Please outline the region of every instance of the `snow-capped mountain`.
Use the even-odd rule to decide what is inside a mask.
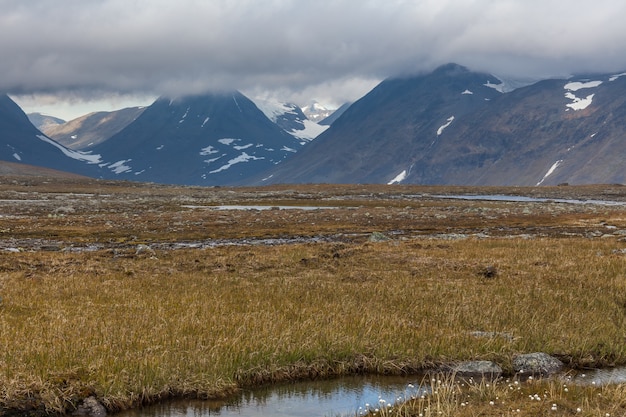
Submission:
[[[304,141],[310,141],[316,137],[328,128],[313,121],[308,119],[300,108],[296,105],[292,103],[284,103],[273,100],[265,100],[255,99],[254,102],[261,111],[272,121],[288,133],[295,137]]]
[[[98,157],[92,154],[70,150],[46,136],[36,128],[18,105],[5,94],[0,94],[0,161],[5,161],[33,166],[43,167],[95,177],[99,176],[99,169],[97,165]]]
[[[626,74],[588,75],[559,80],[551,79],[512,89],[506,83],[490,74],[473,72],[456,64],[447,64],[429,74],[385,80],[364,97],[356,102],[310,145],[284,163],[276,167],[258,183],[322,182],[335,183],[396,183],[486,185],[546,185],[564,183],[626,183]]]
[[[105,177],[110,178],[178,184],[201,185],[224,185],[245,183],[248,178],[284,160],[299,150],[306,141],[292,136],[273,122],[250,100],[239,92],[231,92],[176,98],[161,98],[144,110],[137,119],[111,138],[92,148],[93,153],[100,155],[100,165],[106,172]]]
[[[319,123],[323,120],[329,117],[335,110],[327,108],[316,101],[312,100],[311,102],[302,108],[303,114],[310,120],[314,122]]]

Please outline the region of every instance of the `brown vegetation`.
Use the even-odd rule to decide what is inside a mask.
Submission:
[[[320,185],[225,189],[14,177],[0,180],[0,314],[0,407],[6,412],[70,413],[84,397],[93,395],[111,411],[174,396],[223,397],[245,386],[291,379],[315,378],[354,373],[406,373],[436,369],[441,364],[468,359],[494,360],[511,374],[511,359],[518,353],[545,351],[574,368],[626,365],[626,250],[626,212],[621,205],[591,205],[545,202],[470,201],[433,197],[445,194],[516,194],[546,198],[592,198],[625,201],[626,195],[619,186],[489,189],[394,186],[342,186]],[[215,210],[208,206],[226,205],[319,206],[325,209]],[[478,338],[471,335],[476,331],[511,334],[511,338]],[[386,238],[369,240],[375,231]]]

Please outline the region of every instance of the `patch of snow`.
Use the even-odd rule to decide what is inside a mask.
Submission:
[[[268,180],[272,178],[274,174],[273,174],[269,175],[269,176],[262,179],[261,181],[263,182]]]
[[[591,94],[584,98],[580,98],[569,92],[565,94],[565,98],[572,100],[572,103],[567,104],[566,107],[570,108],[576,111],[585,109],[591,104],[594,94]]]
[[[214,154],[219,152],[217,149],[210,145],[206,147],[201,149],[200,154],[200,155],[204,156]]]
[[[205,162],[207,164],[211,164],[211,163],[216,161],[220,159],[225,156],[226,156],[226,154],[222,154],[221,156],[209,159],[202,161]]]
[[[261,157],[257,157],[249,155],[245,152],[242,153],[242,154],[230,160],[226,164],[219,168],[210,172],[211,174],[220,172],[228,169],[232,166],[238,163],[241,163],[248,162],[252,160],[261,160],[266,158]]]
[[[295,149],[287,147],[288,146],[283,146],[281,149],[281,151],[283,151],[295,153],[298,152]]]
[[[473,95],[473,92],[467,89],[460,94],[464,95]]]
[[[296,114],[293,107],[287,104],[283,103],[276,100],[269,100],[255,99],[253,101],[259,110],[264,113],[267,118],[276,123],[278,117],[282,115],[287,113]]]
[[[447,123],[439,127],[437,131],[437,136],[439,136],[443,133],[444,129],[448,127],[454,121],[455,117],[453,116],[451,116],[451,117],[447,119]]]
[[[401,183],[405,178],[406,180],[407,172],[408,171],[404,170],[400,173],[390,181],[389,180],[388,185],[397,184]]]
[[[593,138],[598,134],[596,133],[593,134],[592,135],[591,133],[590,138]]]
[[[209,121],[210,117],[207,116],[204,120],[201,126],[202,127],[204,127],[207,122]]]
[[[562,160],[557,160],[550,168],[544,176],[541,181],[539,181],[536,185],[538,186],[542,184],[558,167],[564,161]]]
[[[131,159],[127,159],[129,160],[121,160],[114,163],[108,166],[114,173],[118,174],[131,171],[132,168],[130,166],[126,165],[126,163],[131,161]]]
[[[573,82],[567,83],[564,87],[564,89],[571,91],[577,91],[581,89],[594,88],[602,84],[604,82],[600,81],[590,81],[586,82]]]
[[[70,138],[74,140],[77,139],[77,135],[71,135]]]
[[[184,121],[188,114],[190,107],[187,107],[187,108],[184,114],[179,122],[179,124],[184,122]]]
[[[622,76],[626,76],[626,73],[619,73],[621,74],[617,74],[610,77],[609,80],[611,82],[616,80]]]
[[[504,83],[502,82],[499,84],[495,84],[491,83],[491,81],[486,82],[488,83],[482,84],[487,87],[492,88],[501,93],[504,93]]]
[[[156,147],[156,150],[162,150],[164,147],[164,145],[159,145],[161,146]]]
[[[19,154],[17,153],[13,153],[13,156],[16,160],[21,161],[21,158]]]
[[[228,146],[237,141],[239,141],[239,139],[225,138],[221,139],[216,140],[218,141],[218,142]]]
[[[299,139],[310,141],[314,139],[331,126],[327,125],[320,125],[307,119],[303,121],[304,129],[300,130],[295,129],[289,132],[293,136]]]
[[[242,113],[242,111],[238,103],[234,94],[233,95],[232,97],[237,107],[238,108],[240,113]]]
[[[500,82],[500,84],[495,84],[490,81],[482,85],[487,87],[492,88],[501,93],[507,93],[515,90],[522,87],[533,84],[537,80],[527,79],[505,79],[495,76]]]
[[[233,149],[238,150],[243,150],[251,147],[255,145],[251,143],[246,145],[233,146]]]
[[[67,156],[73,159],[85,162],[89,164],[96,164],[102,162],[100,154],[91,154],[91,152],[74,151],[67,148],[47,137],[43,135],[36,135],[39,139],[52,145],[56,147],[60,150]]]
[[[587,95],[585,98],[580,98],[571,92],[574,92],[583,89],[594,88],[602,84],[602,81],[594,81],[580,82],[573,82],[567,83],[563,88],[569,91],[565,95],[566,98],[572,100],[572,103],[566,105],[566,107],[570,108],[576,111],[585,109],[591,104],[594,94]]]

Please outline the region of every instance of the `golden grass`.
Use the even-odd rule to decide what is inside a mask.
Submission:
[[[230,394],[240,387],[281,380],[362,372],[395,373],[414,372],[455,360],[486,359],[498,361],[509,372],[512,357],[520,352],[544,351],[559,357],[571,366],[599,366],[625,364],[626,257],[612,252],[623,245],[611,239],[506,239],[443,241],[414,240],[356,244],[309,244],[266,247],[228,247],[148,253],[102,251],[91,253],[0,253],[1,288],[0,325],[0,407],[64,412],[72,409],[85,396],[95,394],[109,410],[117,410],[171,396],[215,397]],[[511,334],[513,338],[476,338],[469,333],[476,330]],[[479,273],[488,264],[497,269],[496,278],[485,278]]]
[[[381,417],[441,417],[462,416],[478,417],[549,416],[562,417],[571,416],[600,417],[623,416],[626,412],[626,388],[622,385],[609,385],[601,387],[584,386],[572,384],[565,380],[530,380],[522,383],[513,379],[500,379],[496,381],[473,381],[461,380],[449,375],[438,375],[425,380],[423,384],[432,386],[432,391],[426,395],[418,395],[415,389],[412,398],[399,404],[391,404],[382,402],[371,407],[366,415]]]

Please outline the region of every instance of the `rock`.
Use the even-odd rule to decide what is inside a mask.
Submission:
[[[155,251],[147,245],[143,244],[139,244],[138,246],[137,244],[135,255],[147,254],[148,255],[153,256],[155,255]]]
[[[382,233],[378,232],[374,232],[370,235],[369,240],[371,242],[381,242],[388,241],[391,239]]]
[[[103,417],[107,415],[105,407],[97,401],[95,397],[91,396],[84,399],[83,401],[71,415],[77,416],[94,417]]]
[[[535,352],[537,353],[522,354],[514,358],[512,365],[513,365],[513,369],[516,373],[534,375],[545,376],[553,374],[560,371],[564,365],[560,360],[542,352]]]
[[[496,277],[497,275],[497,271],[496,267],[492,265],[489,265],[482,268],[478,271],[478,274],[485,278],[487,278],[491,279]]]
[[[459,363],[452,367],[452,371],[457,377],[472,378],[478,378],[497,379],[502,373],[502,368],[494,362],[490,361],[467,361]]]

